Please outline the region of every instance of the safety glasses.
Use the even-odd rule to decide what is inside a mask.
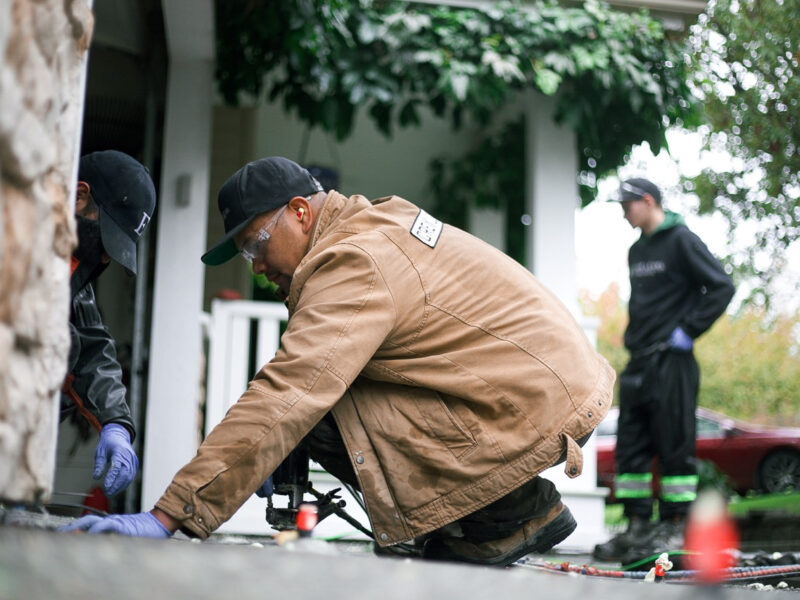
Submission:
[[[252,264],[256,257],[257,257],[271,237],[271,233],[283,213],[288,205],[283,206],[279,212],[270,220],[270,222],[260,229],[253,238],[244,243],[240,251],[241,256],[248,262]]]

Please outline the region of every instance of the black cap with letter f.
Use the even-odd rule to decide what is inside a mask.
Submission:
[[[135,275],[137,269],[137,243],[153,215],[156,202],[155,188],[148,171],[142,164],[127,154],[114,150],[107,150],[92,153],[82,156],[79,162],[78,180],[89,184],[91,196],[99,208],[99,222],[103,246],[110,257]]]

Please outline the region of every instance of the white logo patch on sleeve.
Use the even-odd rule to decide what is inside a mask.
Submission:
[[[432,248],[436,245],[443,229],[443,223],[426,212],[421,209],[415,220],[410,231],[413,236]]]

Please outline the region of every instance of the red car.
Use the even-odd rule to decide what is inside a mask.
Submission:
[[[728,478],[728,482],[734,490],[742,494],[751,489],[772,493],[791,489],[800,490],[800,428],[769,428],[741,422],[707,409],[698,408],[696,412],[697,422],[697,438],[696,453],[698,458],[709,461]],[[613,501],[613,487],[618,408],[614,406],[597,429],[597,474],[598,486],[607,487],[612,490],[609,500]],[[657,491],[657,477],[654,477],[654,490]]]

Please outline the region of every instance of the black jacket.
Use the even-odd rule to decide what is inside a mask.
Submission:
[[[133,441],[135,433],[134,425],[126,400],[126,389],[122,382],[122,368],[117,360],[114,341],[104,325],[96,303],[93,287],[90,282],[75,293],[72,299],[72,308],[69,322],[71,341],[69,360],[69,373],[74,374],[73,388],[82,400],[85,407],[97,418],[101,425],[117,422],[127,428]],[[61,405],[61,419],[65,417],[76,408],[69,399],[62,394]]]
[[[667,341],[675,327],[679,326],[694,339],[704,333],[725,310],[735,291],[732,281],[699,237],[689,230],[678,215],[667,211],[664,223],[649,236],[643,235],[629,250],[631,293],[629,305],[630,321],[625,333],[625,345],[634,357]]]

